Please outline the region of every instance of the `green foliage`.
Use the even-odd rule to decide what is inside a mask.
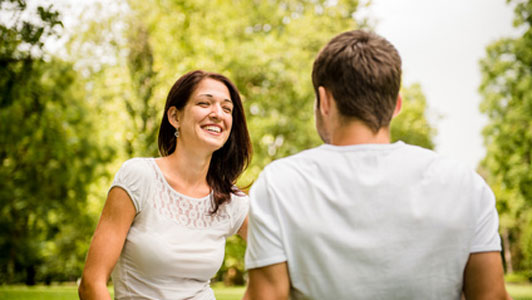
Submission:
[[[2,37],[0,44],[0,89],[2,99],[0,105],[0,208],[0,283],[24,281],[32,285],[36,280],[75,279],[80,270],[89,236],[87,229],[93,227],[93,219],[85,214],[85,207],[88,188],[98,171],[98,167],[110,153],[97,147],[92,131],[92,121],[87,116],[90,108],[83,101],[83,89],[71,64],[52,58],[42,59],[43,38],[53,34],[55,25],[60,25],[57,12],[50,8],[37,7],[37,11],[40,21],[34,24],[22,20],[20,16],[26,9],[26,1],[7,1],[16,21],[10,26],[0,25]],[[1,1],[0,6],[4,11],[6,1]]]
[[[419,84],[414,84],[406,88],[403,88],[402,93],[403,104],[400,114],[392,120],[391,129],[392,141],[401,140],[407,143],[420,146],[429,149],[433,149],[434,147],[433,138],[436,133],[436,131],[429,123],[426,117],[426,112],[427,108],[426,99]]]
[[[44,39],[49,36],[54,34],[57,27],[62,26],[62,22],[59,19],[59,13],[50,6],[46,8],[38,5],[33,17],[43,23],[33,22],[23,19],[23,13],[26,12],[26,1],[22,0],[0,0],[0,9],[4,17],[9,17],[11,21],[15,20],[14,24],[8,26],[4,24],[0,24],[0,34],[1,38],[0,59],[3,68],[5,63],[15,60],[20,60],[31,57],[35,52],[39,53],[44,44]],[[9,77],[2,77],[3,81],[9,79]],[[4,93],[4,102],[6,96]]]
[[[523,36],[514,39],[506,38],[495,42],[486,49],[486,56],[481,62],[481,67],[483,78],[480,91],[484,99],[481,104],[481,111],[489,117],[489,122],[483,131],[487,154],[481,165],[488,173],[487,178],[494,190],[498,199],[498,208],[501,215],[501,226],[503,230],[508,230],[513,258],[513,266],[518,270],[532,270],[532,115],[532,1],[517,0],[512,2],[516,4],[515,13],[515,24],[524,30]]]
[[[226,254],[224,261],[220,269],[216,275],[213,279],[213,281],[222,282],[227,286],[234,285],[245,285],[244,270],[244,262],[243,258],[245,253],[246,245],[245,241],[238,236],[235,235],[228,238],[226,242],[225,252]]]
[[[125,99],[125,105],[131,121],[133,131],[139,134],[126,136],[126,147],[128,156],[132,157],[137,156],[157,156],[157,151],[153,146],[157,144],[157,137],[159,124],[155,118],[156,112],[155,104],[151,103],[153,91],[156,82],[156,74],[153,69],[153,55],[151,47],[148,40],[149,36],[143,25],[139,24],[130,24],[133,30],[130,30],[128,38],[128,51],[127,61],[133,92],[132,98]]]

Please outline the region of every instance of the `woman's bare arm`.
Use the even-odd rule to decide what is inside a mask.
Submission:
[[[127,234],[135,216],[136,212],[135,208],[128,194],[122,188],[114,187],[109,193],[91,243],[78,291],[80,299],[84,300],[97,299],[111,299],[107,287],[107,283],[111,273],[121,253]]]

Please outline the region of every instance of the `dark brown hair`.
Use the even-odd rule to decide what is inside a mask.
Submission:
[[[211,212],[214,214],[223,203],[230,201],[231,197],[231,193],[236,194],[240,193],[239,189],[234,186],[235,182],[250,162],[251,158],[252,148],[246,123],[244,111],[241,99],[238,91],[234,84],[226,77],[220,74],[196,70],[188,73],[179,78],[172,87],[168,95],[158,137],[158,143],[159,151],[163,157],[171,154],[175,151],[176,145],[175,129],[169,122],[167,114],[168,110],[172,107],[176,107],[180,111],[184,108],[197,86],[203,79],[210,78],[222,82],[228,88],[233,105],[232,117],[233,121],[230,135],[223,147],[215,151],[212,156],[207,176],[207,182],[212,190],[213,196],[213,208]]]
[[[342,33],[335,37],[320,51],[313,65],[312,78],[319,108],[319,98],[318,87],[323,86],[331,92],[335,100],[340,114],[346,119],[354,118],[364,122],[372,131],[376,132],[381,128],[389,125],[394,111],[401,83],[401,60],[398,52],[392,44],[385,39],[373,33],[357,30]]]

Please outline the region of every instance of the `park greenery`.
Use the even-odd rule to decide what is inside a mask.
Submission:
[[[489,117],[489,122],[483,131],[487,154],[480,166],[481,171],[496,194],[497,206],[500,216],[500,228],[503,241],[506,269],[510,272],[522,272],[532,280],[532,0],[514,0],[510,3],[515,4],[515,16],[514,25],[523,32],[521,36],[514,38],[504,38],[490,45],[486,50],[486,57],[480,62],[483,78],[479,91],[484,98],[479,109]]]
[[[242,95],[254,151],[252,163],[237,184],[243,187],[249,186],[267,163],[322,143],[314,129],[313,113],[314,95],[310,76],[313,60],[320,48],[332,37],[342,31],[359,28],[371,29],[369,20],[358,17],[357,11],[369,3],[359,1],[289,0],[257,1],[253,0],[217,1],[196,0],[152,1],[134,0],[96,1],[78,16],[78,25],[67,29],[63,24],[64,13],[52,5],[30,6],[25,0],[0,0],[0,15],[10,20],[0,22],[0,203],[0,284],[74,281],[80,276],[91,237],[113,176],[123,161],[136,156],[157,156],[157,133],[168,90],[179,76],[191,70],[202,69],[225,74],[234,81]],[[532,38],[531,23],[532,1],[516,1],[517,25],[528,29],[521,38],[502,40],[489,47],[482,63],[484,78],[480,91],[484,97],[482,108],[491,121],[484,131],[488,152],[479,169],[492,186],[497,196],[508,271],[525,272],[532,270],[532,171],[531,167],[532,123]],[[435,130],[427,118],[427,103],[420,84],[402,87],[403,111],[392,123],[392,138],[432,149]],[[224,264],[215,279],[230,284],[244,284],[244,242],[236,236],[228,239]],[[69,39],[61,53],[51,53],[45,46],[47,41],[64,36]]]

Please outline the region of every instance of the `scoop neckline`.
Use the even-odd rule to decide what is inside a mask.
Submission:
[[[174,189],[168,182],[164,174],[156,162],[156,158],[151,156],[150,160],[152,163],[157,173],[161,176],[163,184],[171,191],[181,197],[183,197],[190,200],[199,201],[210,199],[212,195],[212,189],[209,193],[209,194],[203,197],[199,198],[194,197],[186,195]]]

